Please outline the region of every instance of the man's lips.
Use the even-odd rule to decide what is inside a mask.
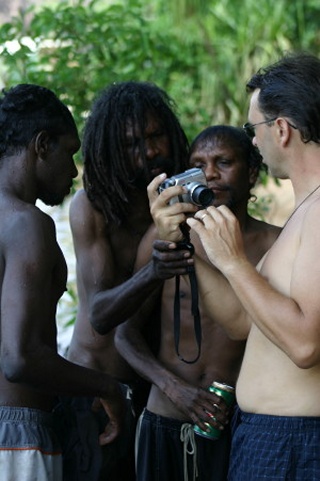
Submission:
[[[210,190],[212,190],[214,194],[220,193],[227,192],[228,189],[220,187],[214,186],[210,186],[210,185],[208,186]]]

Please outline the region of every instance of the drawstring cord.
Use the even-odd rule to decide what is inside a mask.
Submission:
[[[196,442],[195,442],[193,426],[189,423],[184,423],[181,427],[180,435],[180,439],[183,443],[184,468],[184,481],[188,481],[188,470],[187,455],[193,456],[193,468],[192,481],[195,481],[198,476],[197,459],[197,455]]]

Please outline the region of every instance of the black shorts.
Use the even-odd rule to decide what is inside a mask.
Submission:
[[[98,413],[91,410],[93,398],[79,397],[77,398],[63,398],[56,410],[56,423],[63,424],[60,430],[63,434],[61,439],[63,458],[63,465],[64,481],[116,481],[133,481],[135,477],[134,456],[134,441],[136,420],[131,410],[131,400],[127,398],[127,408],[124,421],[124,428],[119,436],[111,443],[104,446],[99,446],[99,434],[102,433],[108,421],[108,417],[102,408]],[[122,384],[123,392],[127,392],[128,387]]]
[[[230,447],[230,431],[227,427],[219,440],[209,440],[193,433],[193,426],[188,423],[184,423],[178,420],[160,416],[145,410],[138,424],[136,444],[136,459],[137,481],[182,481],[186,479],[193,480],[194,469],[198,474],[198,481],[226,481],[227,477]],[[187,470],[188,478],[185,474],[185,469]]]

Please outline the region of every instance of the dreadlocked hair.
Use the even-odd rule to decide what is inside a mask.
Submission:
[[[143,133],[147,123],[147,114],[155,118],[168,137],[174,173],[179,173],[187,168],[187,163],[189,146],[187,138],[175,113],[175,103],[164,91],[152,83],[131,81],[115,83],[103,90],[95,101],[85,126],[82,145],[82,152],[84,161],[83,184],[88,197],[95,207],[102,212],[107,222],[111,222],[120,225],[127,216],[132,193],[135,188],[132,182],[135,175],[133,162],[126,147],[126,130],[129,122],[136,129]],[[142,134],[139,148],[145,171],[147,172],[144,141]]]

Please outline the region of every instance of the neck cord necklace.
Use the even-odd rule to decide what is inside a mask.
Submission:
[[[307,200],[308,199],[320,188],[320,183],[316,188],[307,195],[303,200],[293,211],[286,221],[282,229],[287,225],[290,220],[297,211]]]

